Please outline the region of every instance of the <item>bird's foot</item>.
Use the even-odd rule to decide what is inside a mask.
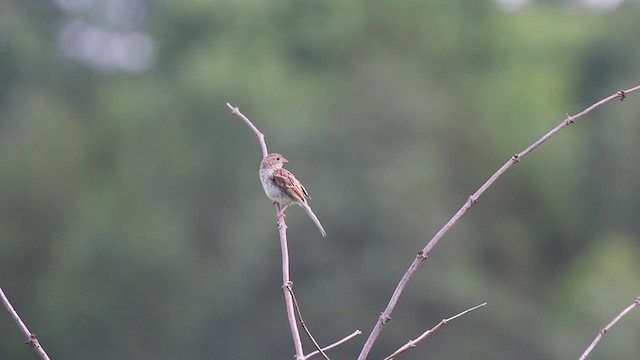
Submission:
[[[281,207],[283,206],[281,204],[279,207],[280,209],[277,214],[276,216],[276,220],[279,221],[279,220],[284,218],[287,216],[284,213],[288,206]]]

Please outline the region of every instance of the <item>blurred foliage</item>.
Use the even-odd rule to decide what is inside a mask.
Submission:
[[[417,251],[501,164],[571,114],[620,89],[640,84],[639,6],[631,0],[605,12],[572,2],[539,1],[508,12],[490,0],[368,1],[176,1],[58,0],[52,3],[27,0],[0,2],[0,266],[0,284],[53,359],[285,359],[293,354],[281,291],[280,258],[273,208],[262,192],[256,175],[260,154],[254,135],[226,110],[226,101],[238,106],[263,131],[270,149],[284,153],[313,196],[312,205],[330,234],[323,240],[301,209],[288,210],[292,276],[306,322],[323,345],[361,328],[366,334],[333,351],[335,359],[354,358],[396,284]],[[600,328],[639,294],[640,168],[634,165],[640,131],[640,101],[634,93],[622,104],[611,103],[579,120],[510,170],[438,245],[408,287],[370,358],[380,358],[442,319],[485,300],[489,305],[447,326],[403,359],[562,359],[578,357]],[[637,357],[640,322],[634,312],[603,340],[592,357],[625,359]],[[0,359],[35,359],[7,314],[0,311]]]

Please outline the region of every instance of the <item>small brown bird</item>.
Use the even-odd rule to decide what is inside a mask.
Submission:
[[[293,203],[297,204],[304,208],[308,215],[314,222],[320,231],[323,237],[327,235],[320,222],[309,206],[306,200],[311,198],[308,193],[300,181],[296,179],[294,175],[283,167],[284,163],[288,163],[288,160],[278,153],[271,153],[264,158],[260,164],[259,176],[264,190],[269,199],[280,204],[281,208],[278,217],[283,216],[286,208]]]

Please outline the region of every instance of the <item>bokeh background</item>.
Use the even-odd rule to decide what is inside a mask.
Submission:
[[[128,0],[8,0],[0,3],[0,284],[53,359],[290,359],[294,354],[281,291],[280,254],[272,204],[264,196],[256,173],[261,154],[254,134],[225,108],[226,101],[238,106],[264,132],[270,149],[284,154],[313,197],[312,205],[330,235],[323,239],[300,208],[288,211],[292,280],[307,323],[320,342],[326,345],[360,328],[365,334],[330,353],[334,359],[354,359],[397,283],[418,250],[501,164],[571,114],[618,90],[640,84],[639,1],[293,0],[267,1],[207,0],[168,1]],[[488,306],[448,325],[402,359],[576,359],[603,325],[640,294],[640,166],[640,99],[633,93],[626,101],[610,103],[572,125],[506,173],[438,245],[407,288],[370,358],[380,359],[443,318],[485,301]],[[608,334],[593,353],[592,359],[633,359],[640,353],[640,316],[634,311]],[[0,359],[36,359],[4,308],[0,313]]]

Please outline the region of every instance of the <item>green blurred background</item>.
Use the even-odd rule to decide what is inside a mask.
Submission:
[[[313,197],[311,204],[329,233],[324,239],[299,207],[288,211],[292,280],[307,323],[323,345],[359,329],[366,333],[330,353],[334,359],[354,359],[397,283],[418,250],[501,164],[571,114],[618,90],[640,84],[639,1],[337,0],[240,1],[236,0],[149,1],[145,0],[8,0],[0,4],[0,284],[53,359],[291,359],[294,354],[281,291],[280,254],[272,206],[263,193],[256,173],[261,154],[253,133],[227,110],[225,101],[238,106],[264,132],[270,149],[284,154]],[[483,301],[489,305],[450,324],[401,359],[576,359],[603,325],[640,294],[640,168],[638,164],[640,98],[634,93],[623,103],[610,103],[577,122],[506,173],[438,245],[407,288],[370,358],[380,359],[442,319]],[[592,359],[633,359],[639,354],[640,316],[634,311],[603,339]],[[0,359],[36,359],[4,308],[0,313]]]

